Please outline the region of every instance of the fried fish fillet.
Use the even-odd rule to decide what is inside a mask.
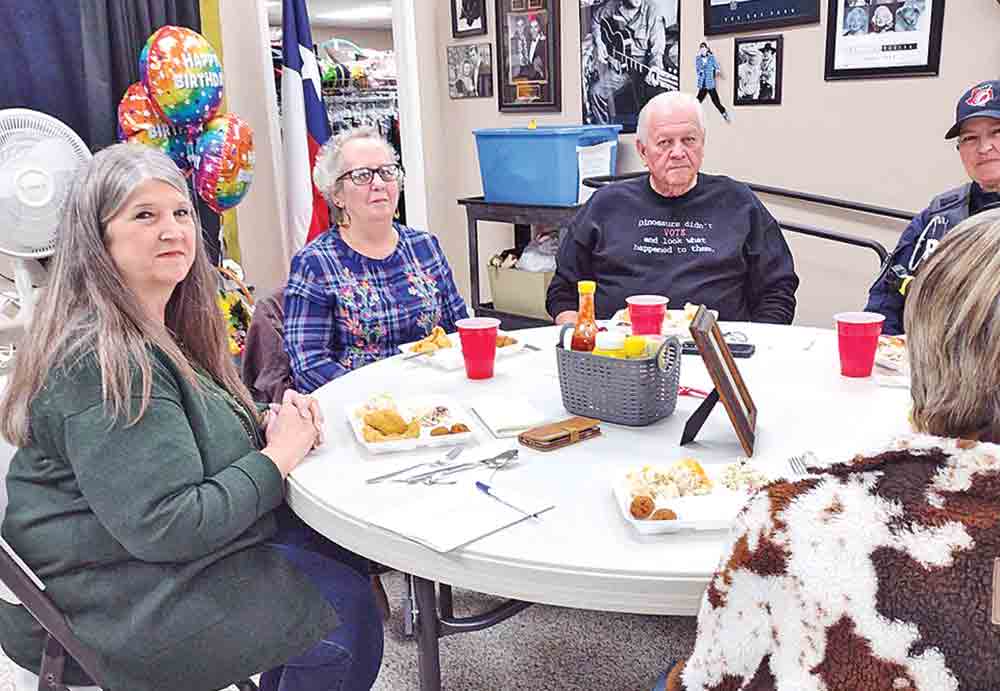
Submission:
[[[402,434],[407,430],[408,424],[396,411],[390,410],[377,410],[366,414],[363,419],[365,424],[374,428],[381,433],[385,435],[394,434]]]

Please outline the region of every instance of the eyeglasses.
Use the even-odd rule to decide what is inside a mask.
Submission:
[[[983,140],[1000,151],[1000,127],[989,130],[984,136],[975,134],[960,135],[957,142],[957,149],[964,152],[980,151]]]
[[[402,167],[396,164],[387,164],[375,168],[363,167],[352,169],[340,175],[336,180],[339,181],[349,177],[354,184],[360,186],[369,185],[373,180],[376,172],[384,183],[403,180],[404,172]]]

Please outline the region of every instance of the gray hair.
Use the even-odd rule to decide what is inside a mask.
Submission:
[[[386,151],[395,163],[399,164],[399,157],[393,146],[372,126],[362,126],[341,132],[323,145],[317,154],[313,172],[313,180],[316,186],[330,207],[335,225],[340,225],[345,219],[346,211],[335,204],[334,198],[342,190],[344,181],[337,179],[345,172],[343,151],[346,144],[354,140],[370,139],[383,145]]]
[[[931,256],[922,265],[908,292],[904,316],[911,367],[912,422],[917,431],[947,437],[1000,442],[1000,282],[1000,211],[979,213],[952,229]]]
[[[200,223],[195,215],[196,255],[191,269],[175,288],[165,309],[165,326],[149,318],[133,290],[127,286],[107,247],[106,229],[139,185],[149,180],[159,180],[174,188],[191,202],[187,182],[172,160],[157,149],[137,144],[117,144],[105,149],[81,166],[66,200],[48,280],[18,353],[18,361],[0,404],[0,433],[16,447],[30,443],[29,408],[53,371],[72,367],[83,358],[93,356],[100,366],[103,398],[112,420],[126,414],[130,426],[144,415],[150,399],[154,365],[152,350],[164,352],[179,372],[199,389],[192,363],[201,367],[252,412],[254,405],[229,356],[225,328],[216,300],[218,278],[205,252]],[[132,390],[139,370],[142,394],[137,412],[132,411]],[[183,342],[187,355],[183,354],[178,344]]]
[[[705,130],[705,119],[702,105],[693,95],[679,91],[670,91],[658,95],[649,100],[639,113],[637,127],[637,139],[646,145],[648,137],[648,122],[653,112],[660,111],[669,112],[685,108],[690,108],[694,110],[699,128],[704,134]]]

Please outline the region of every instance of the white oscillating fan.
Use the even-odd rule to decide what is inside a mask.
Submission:
[[[15,285],[19,310],[13,319],[0,316],[0,334],[22,329],[30,319],[36,299],[34,285],[41,283],[44,272],[37,260],[53,254],[64,203],[78,167],[91,157],[88,148],[76,133],[58,119],[36,111],[15,108],[0,110],[0,253],[12,258]]]

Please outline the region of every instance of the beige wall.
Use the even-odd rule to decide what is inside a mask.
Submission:
[[[391,30],[346,28],[329,26],[319,26],[313,25],[311,30],[314,43],[320,44],[332,38],[338,38],[353,42],[362,49],[379,50],[393,50],[393,39]]]
[[[283,189],[281,185],[280,132],[268,35],[268,25],[263,0],[218,0],[224,53],[225,93],[229,110],[238,114],[253,127],[256,158],[253,183],[244,200],[236,207],[239,227],[241,254],[248,281],[256,286],[258,296],[265,296],[285,283],[291,255],[284,237]]]
[[[726,125],[706,99],[708,138],[705,171],[725,173],[740,179],[903,209],[920,210],[933,195],[963,181],[963,172],[956,151],[941,139],[951,120],[958,95],[974,81],[997,76],[1000,54],[994,31],[1000,23],[1000,7],[995,3],[964,1],[947,5],[939,77],[864,81],[824,82],[825,8],[823,4],[824,24],[783,29],[785,57],[782,106],[737,107],[733,124]],[[437,131],[424,139],[431,170],[435,171],[429,227],[441,237],[463,291],[469,289],[464,211],[453,201],[459,197],[482,194],[472,128],[522,126],[533,116],[541,124],[580,123],[579,15],[572,0],[562,2],[563,110],[561,114],[511,115],[497,113],[496,98],[452,101],[442,87],[421,84],[422,102],[436,101],[449,135],[443,143]],[[831,312],[863,305],[868,284],[878,269],[875,253],[796,236],[790,239],[802,281],[797,322],[827,326]],[[851,213],[829,213],[802,205],[764,200],[778,218],[871,236],[891,249],[905,223],[875,221]],[[445,46],[489,40],[495,47],[494,3],[488,1],[490,35],[458,41],[452,39],[448,4],[426,1],[426,7],[436,6],[436,25],[422,48],[421,63],[432,53],[439,75],[445,71]],[[682,89],[694,90],[693,57],[703,36],[702,3],[683,2],[682,31]],[[709,41],[727,76],[719,85],[724,104],[732,102],[733,35]],[[482,259],[511,243],[511,233],[502,225],[482,229],[480,249]],[[640,169],[632,135],[620,137],[619,172]],[[483,298],[488,299],[488,286],[484,281]]]

